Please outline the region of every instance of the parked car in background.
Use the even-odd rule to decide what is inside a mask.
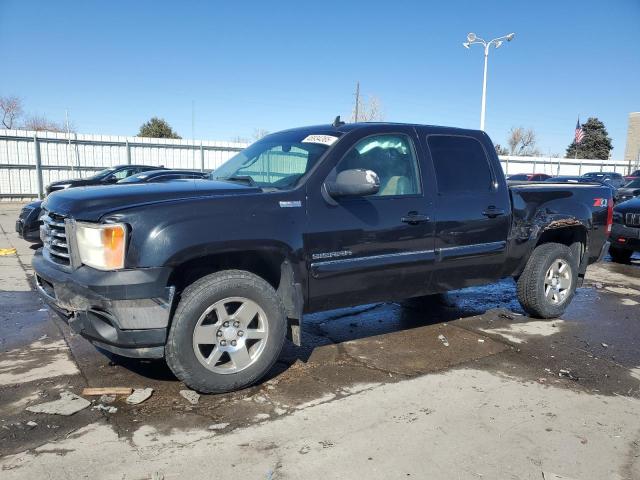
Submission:
[[[590,173],[583,174],[582,177],[590,181],[594,181],[602,183],[611,185],[613,188],[617,189],[623,186],[626,182],[624,178],[621,174],[613,172],[588,172]]]
[[[621,188],[616,191],[616,198],[615,196],[616,203],[620,203],[631,199],[640,195],[640,178],[636,178],[638,179],[633,180],[626,184]]]
[[[597,180],[590,177],[578,176],[556,176],[545,180],[545,182],[552,183],[560,183],[583,184],[595,184],[600,185],[607,188],[611,191],[611,194],[615,202],[615,198],[616,188],[610,183]]]
[[[40,295],[74,330],[100,348],[116,354],[139,358],[165,358],[173,373],[189,387],[202,392],[224,392],[243,388],[261,379],[277,360],[287,335],[300,345],[305,313],[434,294],[511,277],[517,280],[517,296],[526,312],[540,318],[555,318],[567,308],[589,265],[598,260],[606,249],[612,218],[611,190],[595,184],[557,185],[530,182],[508,185],[489,135],[477,130],[394,123],[341,123],[338,118],[333,124],[298,128],[268,135],[246,148],[210,174],[210,179],[68,190],[49,196],[44,205],[43,248],[37,251],[32,262]]]
[[[119,166],[110,167],[100,171],[95,174],[85,178],[72,179],[53,182],[46,187],[46,193],[47,195],[55,191],[76,187],[85,186],[108,185],[117,183],[120,180],[144,171],[162,169],[163,167],[144,165],[117,165]]]
[[[617,205],[614,209],[612,230],[610,238],[611,243],[609,252],[613,261],[619,263],[628,263],[635,250],[640,252],[640,196]]]
[[[139,173],[123,179],[117,182],[118,185],[122,184],[145,183],[152,183],[163,182],[181,179],[202,179],[208,177],[208,172],[204,172],[197,170],[176,170],[162,169],[160,170],[152,170]]]
[[[90,177],[57,181],[46,186],[45,190],[47,195],[53,192],[70,188],[85,186],[107,185],[114,184],[123,179],[136,174],[146,171],[163,169],[163,167],[144,165],[119,165],[103,169]],[[35,243],[41,243],[39,230],[42,223],[39,219],[41,212],[42,200],[37,200],[23,207],[15,224],[15,229],[19,236],[25,240]]]
[[[584,183],[584,179],[580,176],[554,176],[545,180],[545,182],[554,183]]]
[[[538,182],[545,181],[552,176],[542,173],[525,173],[523,174],[514,174],[507,177],[507,181],[525,181]]]
[[[640,170],[636,170],[632,172],[629,175],[625,176],[625,180],[630,181],[640,178]]]

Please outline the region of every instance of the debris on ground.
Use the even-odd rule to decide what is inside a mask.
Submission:
[[[92,406],[92,410],[104,411],[104,412],[112,414],[117,413],[118,409],[117,407],[100,404],[99,404]]]
[[[222,430],[229,426],[231,424],[227,423],[216,423],[218,424],[213,424],[208,426],[208,430]]]
[[[83,389],[82,395],[88,396],[109,395],[116,395],[114,396],[123,395],[131,395],[133,389],[129,387],[88,387]]]
[[[180,390],[180,395],[193,405],[194,405],[198,404],[200,396],[198,393],[192,390]]]
[[[33,421],[28,421],[26,424],[27,426],[31,428],[35,428],[38,425],[37,422]]]
[[[479,342],[477,343],[484,343],[485,341],[485,339],[478,338],[480,339],[476,340]]]
[[[542,472],[542,476],[543,480],[574,480],[568,477],[559,475],[554,473],[546,472]]]
[[[578,377],[575,377],[569,369],[560,369],[558,375],[560,377],[564,377],[568,378],[572,380],[578,380]]]
[[[514,317],[512,315],[503,312],[499,314],[499,317],[502,318],[510,320],[514,320]]]
[[[103,395],[99,398],[99,402],[103,404],[108,404],[112,403],[116,400],[116,396],[114,395]]]
[[[604,348],[608,348],[608,344],[605,343],[601,343],[601,346]]]
[[[53,401],[27,407],[26,410],[35,413],[58,414],[56,415],[70,416],[86,408],[91,405],[91,402],[79,396],[67,391],[60,392],[60,399]]]
[[[17,251],[16,248],[0,248],[0,256],[7,256],[11,255],[16,254]]]
[[[438,339],[442,342],[445,347],[449,347],[449,343],[447,338],[442,334],[440,334],[439,336],[438,334]]]
[[[139,404],[145,401],[150,398],[153,392],[153,388],[144,388],[142,389],[134,389],[133,393],[126,398],[126,403],[134,405]]]

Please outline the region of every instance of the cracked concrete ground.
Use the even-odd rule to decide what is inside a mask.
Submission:
[[[605,263],[589,268],[589,278],[562,319],[542,322],[525,317],[517,303],[512,282],[458,291],[426,302],[370,305],[305,316],[304,348],[288,345],[267,380],[254,387],[227,395],[202,396],[194,406],[178,393],[185,387],[174,378],[163,363],[127,360],[102,354],[43,309],[30,284],[32,250],[11,231],[19,207],[0,205],[0,247],[15,246],[19,255],[0,258],[0,462],[3,479],[60,478],[224,478],[235,476],[270,479],[325,478],[510,478],[636,479],[640,478],[640,353],[640,260],[628,266]],[[69,417],[30,413],[24,408],[58,398],[60,391],[80,393],[84,386],[153,387],[154,395],[141,405],[127,405],[121,397],[112,404],[119,409],[114,414],[87,409]]]

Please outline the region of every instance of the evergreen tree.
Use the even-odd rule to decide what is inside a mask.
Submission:
[[[142,125],[138,134],[139,137],[164,138],[177,139],[181,138],[170,126],[165,120],[153,116],[150,120]]]
[[[595,117],[590,117],[582,126],[584,134],[582,141],[576,145],[575,140],[569,145],[566,151],[566,158],[600,159],[604,160],[608,159],[611,151],[613,149],[610,137],[603,123]]]

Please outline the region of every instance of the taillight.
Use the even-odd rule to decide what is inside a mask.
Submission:
[[[613,199],[610,197],[607,204],[607,217],[606,230],[607,234],[610,234],[612,230],[613,218]]]

